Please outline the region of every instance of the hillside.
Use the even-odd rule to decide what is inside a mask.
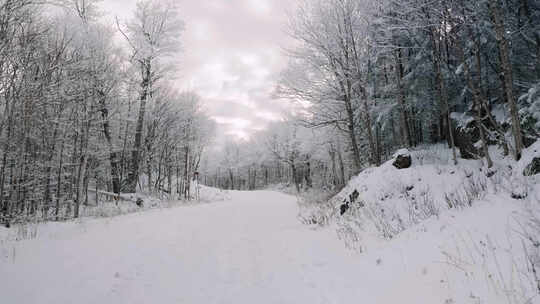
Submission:
[[[434,301],[422,301],[428,303],[540,303],[537,273],[539,266],[538,236],[540,231],[540,175],[524,176],[525,167],[536,157],[540,156],[540,141],[525,150],[521,161],[516,163],[510,159],[498,156],[492,169],[486,170],[480,161],[459,159],[459,165],[451,165],[450,150],[442,146],[424,147],[411,152],[403,151],[399,153],[411,155],[412,164],[410,168],[398,169],[393,166],[394,158],[379,167],[370,168],[353,178],[343,190],[326,203],[313,204],[306,197],[300,201],[300,220],[316,229],[333,230],[348,248],[361,253],[359,259],[371,259],[382,265],[376,275],[386,275],[389,279],[397,275],[391,271],[405,266],[407,274],[414,273],[418,276],[405,282],[403,288],[415,294],[427,286],[445,286],[446,302]],[[425,296],[429,299],[429,293],[439,293],[432,288]],[[500,151],[493,150],[492,155],[501,155]]]

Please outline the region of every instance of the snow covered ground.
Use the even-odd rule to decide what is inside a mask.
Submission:
[[[520,217],[523,210],[518,204],[497,200],[481,202],[461,211],[449,211],[403,232],[390,241],[372,240],[368,251],[361,253],[346,249],[332,228],[309,228],[297,219],[298,208],[294,197],[270,191],[230,192],[230,199],[218,203],[157,210],[104,219],[84,219],[79,222],[39,224],[36,233],[25,234],[16,229],[0,230],[0,303],[290,303],[510,303],[508,293],[531,282],[499,280],[499,274],[482,255],[495,254],[501,257],[499,273],[513,272],[512,263],[504,263],[505,252],[518,263],[520,250],[508,251],[506,237],[514,221]],[[14,241],[20,235],[32,235],[31,239]],[[476,240],[484,238],[484,245]],[[530,303],[538,303],[538,299],[532,299]]]

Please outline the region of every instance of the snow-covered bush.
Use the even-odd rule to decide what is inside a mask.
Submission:
[[[303,223],[309,225],[325,226],[329,224],[335,210],[333,204],[330,203],[330,199],[335,195],[335,192],[312,188],[305,192],[300,193],[298,196],[299,211],[298,216],[299,220]]]
[[[473,202],[476,200],[482,199],[485,195],[487,190],[487,176],[480,174],[473,175],[471,172],[470,175],[467,173],[466,178],[460,187],[451,192],[445,193],[445,199],[447,203],[449,209],[456,208],[463,208],[472,206]]]

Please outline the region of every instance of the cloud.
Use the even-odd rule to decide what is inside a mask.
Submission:
[[[282,51],[290,42],[283,29],[286,19],[286,9],[295,1],[285,0],[185,0],[179,3],[186,26],[186,30],[183,34],[184,52],[178,56],[180,74],[176,83],[179,89],[195,90],[200,94],[208,112],[219,124],[218,128],[223,134],[247,138],[255,131],[265,127],[267,123],[278,120],[288,103],[275,100],[271,97],[280,72],[285,66],[287,61]],[[130,15],[126,11],[134,11],[136,0],[103,0],[103,6],[113,14],[117,14],[124,19]]]

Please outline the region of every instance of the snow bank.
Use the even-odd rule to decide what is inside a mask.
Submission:
[[[410,152],[412,159],[412,167],[405,169],[397,169],[392,165],[393,159],[379,167],[367,169],[351,180],[343,190],[331,200],[334,219],[342,220],[336,211],[339,206],[346,202],[350,202],[350,212],[345,213],[345,222],[358,222],[363,231],[388,239],[392,238],[407,228],[419,223],[431,217],[440,215],[441,210],[469,207],[473,200],[482,198],[488,186],[488,179],[479,161],[460,160],[462,166],[455,166],[448,164],[448,151],[439,146],[426,150]],[[355,190],[359,193],[357,201],[351,203],[349,197]]]
[[[207,202],[205,203],[213,202],[226,201],[231,199],[230,192],[227,190],[223,190],[211,187],[206,186],[201,184],[197,185],[196,183],[192,183],[192,187],[195,191],[199,190],[198,191],[199,198],[201,202]]]
[[[403,259],[403,263],[419,272],[415,282],[403,282],[407,287],[416,292],[424,288],[423,284],[442,285],[448,287],[445,303],[540,303],[538,293],[540,266],[540,176],[523,177],[523,169],[538,152],[540,141],[523,152],[523,159],[517,163],[509,157],[504,158],[497,149],[490,150],[496,166],[487,171],[480,160],[460,160],[457,166],[452,165],[450,150],[443,146],[423,147],[410,153],[413,160],[411,168],[398,170],[394,167],[391,160],[379,167],[369,168],[353,178],[345,188],[325,204],[314,204],[311,208],[301,205],[300,217],[305,224],[336,231],[338,237],[349,248],[377,261],[382,266],[386,260]],[[434,272],[441,274],[438,282],[426,280],[426,276]],[[388,277],[394,276],[390,267],[384,270]],[[395,299],[384,303],[398,303],[403,301]],[[434,261],[438,266],[426,266]]]
[[[537,142],[522,151],[522,156],[519,162],[515,165],[514,172],[515,175],[522,175],[526,167],[532,162],[533,158],[539,158],[540,156],[540,141],[537,141]]]
[[[524,151],[523,160],[517,164],[508,157],[504,159],[499,151],[494,149],[490,152],[496,165],[488,171],[480,160],[469,160],[459,159],[459,164],[455,167],[451,160],[451,150],[442,145],[428,146],[414,151],[400,150],[396,155],[406,153],[412,156],[412,167],[405,169],[398,169],[392,166],[393,159],[378,167],[368,168],[352,179],[345,188],[325,204],[302,204],[299,216],[304,223],[323,226],[332,225],[336,227],[338,234],[350,247],[363,251],[367,245],[363,244],[365,238],[384,239],[392,239],[402,232],[431,218],[436,218],[448,210],[469,208],[490,195],[506,200],[524,199],[528,201],[540,201],[540,190],[538,177],[527,178],[522,175],[523,168],[537,152],[540,142]],[[342,210],[346,210],[345,214],[341,217]]]

